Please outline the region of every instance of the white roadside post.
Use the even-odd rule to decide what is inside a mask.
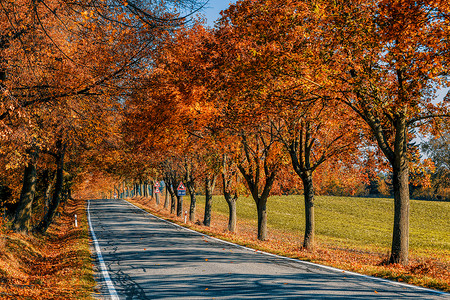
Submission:
[[[77,218],[77,214],[75,214],[74,218],[75,216],[75,227],[78,227]]]

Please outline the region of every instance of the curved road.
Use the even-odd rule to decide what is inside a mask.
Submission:
[[[119,299],[450,299],[449,294],[440,293],[365,276],[360,276],[334,269],[258,253],[195,233],[159,219],[122,200],[91,200],[89,210],[92,229],[95,234],[110,279],[109,290],[104,283],[102,299],[108,299],[111,291],[114,300],[114,289]]]

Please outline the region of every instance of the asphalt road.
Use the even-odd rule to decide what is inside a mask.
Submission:
[[[428,290],[368,277],[355,275],[334,269],[262,254],[218,241],[181,228],[161,220],[145,212],[122,200],[91,200],[90,205],[90,219],[110,280],[104,281],[102,291],[104,295],[101,299],[108,299],[115,290],[119,299],[450,299],[449,294],[437,293]],[[99,278],[103,278],[104,272],[98,274]]]

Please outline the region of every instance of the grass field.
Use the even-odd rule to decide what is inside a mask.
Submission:
[[[389,249],[392,237],[393,215],[393,199],[379,198],[337,197],[333,196],[318,196],[315,201],[316,235],[319,240],[346,245],[356,245],[362,247],[379,247]],[[444,255],[450,255],[450,202],[438,202],[411,200],[410,233],[410,250],[420,252],[438,252]],[[267,206],[269,232],[271,228],[304,234],[304,213],[303,196],[273,196],[269,198]],[[257,220],[256,206],[252,198],[248,197],[240,197],[237,203],[237,211],[238,219],[244,219],[254,223],[256,227]],[[228,216],[228,207],[223,196],[215,196],[213,202],[213,212]],[[204,207],[204,197],[198,196],[198,207]]]

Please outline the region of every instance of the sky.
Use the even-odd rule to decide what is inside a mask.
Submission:
[[[204,9],[201,13],[205,15],[207,20],[207,24],[210,28],[214,26],[214,21],[216,21],[220,16],[220,11],[228,8],[230,3],[234,3],[236,1],[230,0],[209,0]]]

